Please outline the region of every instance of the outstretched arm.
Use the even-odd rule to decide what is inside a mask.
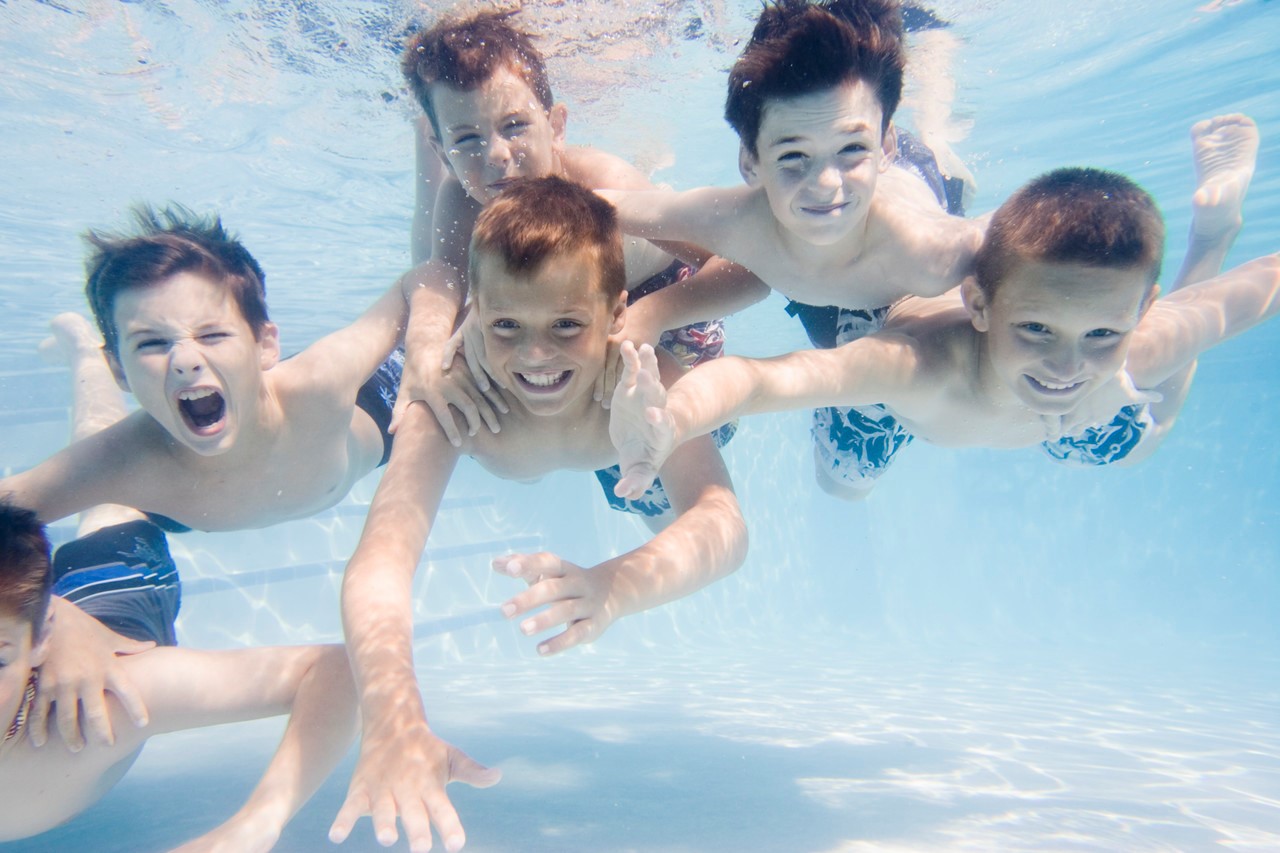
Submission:
[[[806,350],[768,359],[723,357],[690,370],[663,395],[651,346],[638,349],[623,343],[624,374],[613,396],[610,424],[610,436],[619,452],[623,476],[615,491],[621,498],[642,495],[674,449],[691,437],[707,433],[726,422],[745,415],[792,409],[837,405],[900,404],[907,401],[915,386],[919,358],[909,340],[879,333],[830,350]]]
[[[449,851],[459,850],[465,842],[464,830],[444,790],[453,779],[484,787],[497,781],[499,773],[485,769],[432,733],[428,725],[413,665],[412,638],[412,579],[458,455],[423,405],[407,409],[388,465],[373,500],[359,544],[345,571],[342,592],[343,621],[352,669],[360,697],[363,735],[360,756],[344,803],[330,831],[331,841],[343,842],[360,816],[370,814],[379,843],[389,845],[397,839],[396,820],[399,816],[413,851],[429,850],[433,823]]]
[[[748,534],[726,468],[710,436],[702,436],[678,447],[662,471],[663,484],[675,518],[646,544],[596,566],[584,569],[551,553],[504,556],[494,561],[494,569],[526,581],[530,587],[504,604],[502,612],[510,618],[520,617],[541,606],[547,608],[519,623],[522,631],[529,636],[564,625],[564,631],[538,644],[538,654],[549,655],[598,638],[613,622],[623,617],[684,597],[736,570],[745,559]],[[672,375],[680,369],[672,362],[667,366]]]
[[[1208,349],[1273,317],[1280,308],[1280,254],[1273,254],[1251,261],[1212,279],[1185,287],[1154,303],[1140,324],[1130,348],[1127,364],[1135,384],[1141,388],[1153,388],[1166,381]]]
[[[178,705],[205,702],[208,696],[219,708],[177,707],[171,717],[165,699],[159,699],[156,726],[185,727],[195,717],[219,722],[292,710],[284,736],[264,774],[245,804],[230,818],[210,832],[178,848],[179,853],[251,853],[270,850],[286,824],[318,788],[345,753],[356,731],[356,696],[344,648],[338,645],[289,648],[258,648],[224,652],[193,652],[176,649],[159,650],[164,656],[149,662],[159,666],[159,678],[173,678],[189,688],[169,701]],[[172,674],[181,668],[183,674],[174,678]]]

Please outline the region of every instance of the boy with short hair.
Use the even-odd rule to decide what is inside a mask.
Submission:
[[[468,295],[467,248],[477,215],[513,180],[555,175],[588,187],[627,190],[652,189],[652,183],[631,164],[597,149],[566,144],[567,108],[554,100],[544,61],[529,34],[516,27],[510,12],[481,12],[462,19],[445,19],[414,37],[407,46],[401,63],[405,78],[424,111],[433,135],[428,138],[449,174],[440,182],[431,223],[433,233],[429,259],[408,274],[417,286],[409,290],[411,313],[406,339],[407,362],[404,392],[396,408],[397,420],[410,401],[422,398],[436,415],[455,447],[462,437],[449,406],[459,410],[472,434],[484,423],[495,433],[504,403],[490,388],[477,339],[465,352],[475,384],[463,377],[444,375],[455,351],[447,346]],[[724,294],[726,301],[756,279],[738,267],[713,258],[695,274],[691,264],[707,260],[704,252],[684,245],[664,244],[664,248],[634,238],[624,243],[627,289],[634,300],[694,276],[702,289]],[[662,337],[663,345],[687,365],[718,355],[723,348],[723,326],[713,317],[686,328],[678,328]],[[605,397],[603,377],[596,398]],[[664,249],[680,252],[679,261]]]
[[[452,777],[475,783],[494,781],[485,771],[429,732],[412,662],[411,583],[457,456],[466,452],[498,477],[529,482],[557,469],[598,470],[618,461],[608,435],[608,413],[594,400],[593,389],[606,361],[610,336],[623,328],[627,308],[622,243],[611,206],[588,190],[553,176],[513,183],[477,217],[469,252],[475,315],[508,408],[501,433],[477,432],[456,449],[424,405],[406,410],[390,462],[373,500],[359,545],[346,570],[342,594],[344,623],[352,665],[362,698],[364,740],[349,794],[330,837],[341,842],[361,814],[371,813],[378,839],[388,844],[396,838],[395,819],[399,814],[413,851],[428,849],[433,823],[450,851],[463,846],[463,830],[443,788]],[[539,654],[552,654],[595,639],[616,619],[682,597],[735,570],[745,558],[746,532],[729,477],[710,437],[680,447],[662,472],[662,485],[628,507],[640,513],[660,511],[663,528],[646,544],[594,567],[582,568],[550,553],[498,557],[494,569],[525,581],[529,588],[502,605],[509,619],[546,607],[521,621],[521,631],[530,635],[563,626],[561,633],[538,643]],[[681,368],[664,352],[657,357],[664,380],[671,381]]]
[[[342,500],[353,484],[389,458],[391,440],[388,429],[401,360],[394,351],[407,313],[401,283],[395,284],[352,324],[317,341],[293,357],[281,361],[278,328],[268,319],[262,270],[246,249],[215,220],[200,219],[177,207],[160,213],[138,211],[140,233],[132,236],[87,235],[92,245],[86,293],[105,344],[99,347],[86,323],[64,314],[54,325],[79,383],[85,372],[101,371],[103,354],[120,387],[133,393],[142,409],[84,438],[27,471],[1,480],[0,490],[50,522],[99,504],[126,504],[164,519],[167,528],[215,531],[260,527],[313,514]]]
[[[624,496],[641,490],[673,446],[735,415],[817,405],[873,406],[908,435],[949,446],[1019,447],[1041,442],[1055,459],[1084,454],[1095,464],[1122,459],[1144,440],[1142,406],[1159,396],[1148,392],[1185,370],[1204,350],[1271,317],[1280,305],[1280,255],[1267,256],[1156,301],[1164,227],[1152,198],[1122,175],[1091,169],[1060,169],[1026,184],[996,211],[976,261],[976,276],[943,297],[904,299],[893,307],[881,331],[831,350],[798,352],[768,360],[727,358],[695,370],[665,393],[656,381],[650,354],[624,345],[627,369],[614,401],[612,431],[623,462],[624,477],[616,489]],[[891,447],[860,473],[872,484],[905,441]],[[1131,424],[1133,428],[1117,434],[1116,424]]]
[[[131,766],[148,737],[165,732],[292,713],[280,745],[249,800],[231,819],[188,845],[192,849],[268,850],[285,826],[342,757],[354,733],[356,705],[349,669],[342,646],[285,647],[211,651],[156,647],[121,660],[150,711],[144,728],[119,725],[120,735],[112,744],[91,744],[79,751],[57,742],[37,749],[29,735],[29,712],[49,644],[62,627],[63,611],[51,607],[51,586],[66,594],[78,594],[86,612],[99,613],[115,627],[161,643],[172,638],[172,617],[176,610],[176,577],[169,589],[107,582],[76,554],[60,555],[58,570],[51,569],[49,543],[35,513],[0,500],[0,713],[6,731],[0,751],[0,841],[24,838],[52,829],[90,806],[109,790]],[[96,541],[101,531],[82,531],[81,549],[114,552],[125,538],[155,552],[143,562],[167,562],[163,533],[133,514],[108,530],[106,541]],[[126,711],[114,704],[109,712],[122,722]],[[170,599],[172,607],[157,610],[158,599]]]

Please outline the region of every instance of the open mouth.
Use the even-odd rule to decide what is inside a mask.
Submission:
[[[177,396],[179,410],[188,427],[199,436],[215,433],[225,417],[226,409],[225,399],[217,390],[207,388],[181,390]]]
[[[1024,375],[1028,383],[1036,391],[1047,396],[1067,396],[1073,393],[1083,386],[1085,382],[1063,383],[1047,382],[1038,380],[1030,375]]]
[[[566,370],[565,371],[532,373],[514,373],[515,377],[526,391],[537,394],[544,393],[554,393],[564,388],[568,383],[572,375],[572,371]]]

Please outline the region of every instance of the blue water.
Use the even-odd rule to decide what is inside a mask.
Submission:
[[[526,487],[460,467],[417,583],[418,663],[433,728],[506,776],[491,790],[450,789],[474,850],[1268,850],[1280,848],[1280,457],[1277,453],[1279,323],[1208,353],[1175,433],[1155,457],[1137,468],[1081,472],[1053,465],[1035,451],[942,450],[915,442],[865,506],[838,504],[812,487],[805,413],[749,420],[726,452],[752,533],[752,553],[738,574],[689,599],[618,623],[592,647],[546,661],[495,612],[513,584],[488,570],[489,554],[546,548],[588,565],[643,540],[639,525],[604,508],[591,477],[563,474]],[[413,107],[400,88],[394,43],[421,11],[415,3],[17,2],[0,3],[0,153],[6,189],[0,205],[0,469],[32,465],[62,443],[68,378],[34,354],[49,316],[81,305],[81,230],[119,225],[129,202],[174,200],[221,213],[265,265],[273,314],[294,349],[352,317],[407,264]],[[1273,2],[954,0],[933,5],[957,24],[957,117],[973,121],[969,137],[954,144],[980,181],[974,211],[988,211],[1021,182],[1054,165],[1085,164],[1125,170],[1155,194],[1169,222],[1168,271],[1179,265],[1193,186],[1187,130],[1194,121],[1227,111],[1251,114],[1264,140],[1231,265],[1280,248],[1280,6]],[[634,4],[526,3],[527,22],[543,32],[557,94],[570,105],[570,137],[660,168],[654,178],[680,187],[737,181],[734,139],[718,117],[726,72],[756,3],[653,0]],[[367,481],[332,514],[259,532],[174,538],[187,589],[179,636],[190,646],[337,640],[337,587],[375,481]],[[269,722],[157,738],[113,793],[70,825],[12,850],[157,851],[208,828],[233,811],[268,758],[280,724]],[[803,345],[802,333],[773,299],[730,321],[731,351],[760,355]],[[286,833],[279,850],[317,851],[345,790],[350,758]],[[346,848],[379,850],[364,823]]]

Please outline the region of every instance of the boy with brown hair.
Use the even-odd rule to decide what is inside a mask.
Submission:
[[[593,471],[618,461],[608,435],[608,415],[592,394],[605,365],[611,336],[622,329],[627,311],[622,243],[611,206],[588,190],[554,176],[514,183],[483,209],[473,229],[469,257],[475,316],[508,409],[500,434],[481,429],[456,448],[424,405],[410,406],[404,414],[391,459],[372,503],[360,542],[345,571],[342,595],[345,635],[362,702],[364,739],[348,796],[330,837],[344,840],[361,814],[371,814],[379,841],[394,842],[398,814],[413,851],[429,849],[433,823],[449,851],[460,849],[466,836],[443,788],[452,779],[491,785],[497,777],[433,735],[428,726],[412,663],[412,579],[458,454],[465,452],[498,477],[528,482],[557,469]],[[593,567],[580,567],[552,553],[504,556],[494,560],[494,569],[526,582],[529,588],[501,606],[507,618],[523,617],[519,628],[528,636],[563,627],[536,647],[544,656],[594,640],[618,618],[682,597],[735,570],[745,558],[746,531],[728,474],[710,437],[681,446],[661,472],[662,483],[627,508],[656,518],[661,529],[646,544]],[[664,352],[655,361],[665,381],[672,381],[681,368]]]
[[[462,414],[467,431],[474,434],[483,424],[496,433],[504,401],[490,390],[490,377],[475,333],[464,351],[473,379],[446,373],[455,350],[449,345],[468,294],[467,249],[476,218],[504,187],[518,179],[555,175],[592,189],[652,190],[651,182],[631,164],[600,150],[566,143],[567,107],[555,102],[544,62],[531,36],[514,25],[514,12],[481,12],[462,19],[447,18],[415,36],[405,48],[402,65],[404,76],[427,117],[431,133],[429,139],[446,171],[434,201],[431,247],[426,260],[409,273],[411,316],[405,338],[407,359],[404,389],[396,409],[398,417],[412,400],[421,399],[431,408],[456,447],[463,439],[450,407]],[[661,248],[643,239],[624,241],[627,289],[633,301],[686,279],[731,301],[754,277],[734,265],[712,258],[695,274],[693,265],[706,260],[705,252],[669,242]],[[677,322],[666,335],[659,329],[652,336],[687,366],[718,355],[723,347],[723,326],[713,317],[685,328]],[[603,374],[595,399],[605,398]],[[426,242],[415,234],[415,246]],[[678,261],[666,249],[680,253]]]
[[[121,659],[150,713],[144,727],[117,725],[120,734],[111,744],[91,743],[79,751],[57,742],[36,748],[30,736],[30,710],[49,645],[62,626],[62,612],[51,607],[51,586],[80,599],[82,608],[109,621],[117,629],[161,643],[172,637],[172,618],[176,611],[176,581],[167,587],[135,583],[130,589],[104,579],[89,566],[74,567],[60,555],[57,571],[51,566],[49,542],[35,513],[0,499],[0,718],[6,728],[0,751],[0,840],[22,839],[52,829],[92,805],[121,779],[151,736],[166,732],[292,713],[281,743],[249,800],[222,825],[179,849],[258,851],[271,849],[283,828],[339,761],[354,735],[357,702],[342,646],[281,647],[212,651],[158,647]],[[168,556],[163,534],[135,513],[111,510],[95,515],[96,523],[117,522],[101,529],[81,529],[80,549],[115,551],[122,531]],[[113,702],[109,709],[118,724],[126,719],[124,708]],[[157,609],[156,600],[170,598],[172,607]]]
[[[1126,459],[1139,444],[1163,437],[1144,422],[1143,407],[1161,397],[1157,389],[1186,370],[1203,351],[1271,317],[1280,305],[1280,256],[1267,256],[1157,300],[1164,225],[1151,197],[1122,175],[1091,169],[1060,169],[1029,182],[996,211],[976,261],[976,276],[942,297],[905,299],[894,305],[880,331],[831,350],[799,352],[767,360],[727,358],[693,371],[666,393],[656,381],[649,352],[624,345],[627,369],[614,401],[612,430],[625,470],[617,492],[623,496],[642,490],[673,446],[731,416],[815,405],[872,406],[904,433],[946,446],[1021,447],[1041,442],[1052,457],[1066,461],[1082,454],[1094,465]],[[905,441],[883,450],[867,475],[872,485]]]

